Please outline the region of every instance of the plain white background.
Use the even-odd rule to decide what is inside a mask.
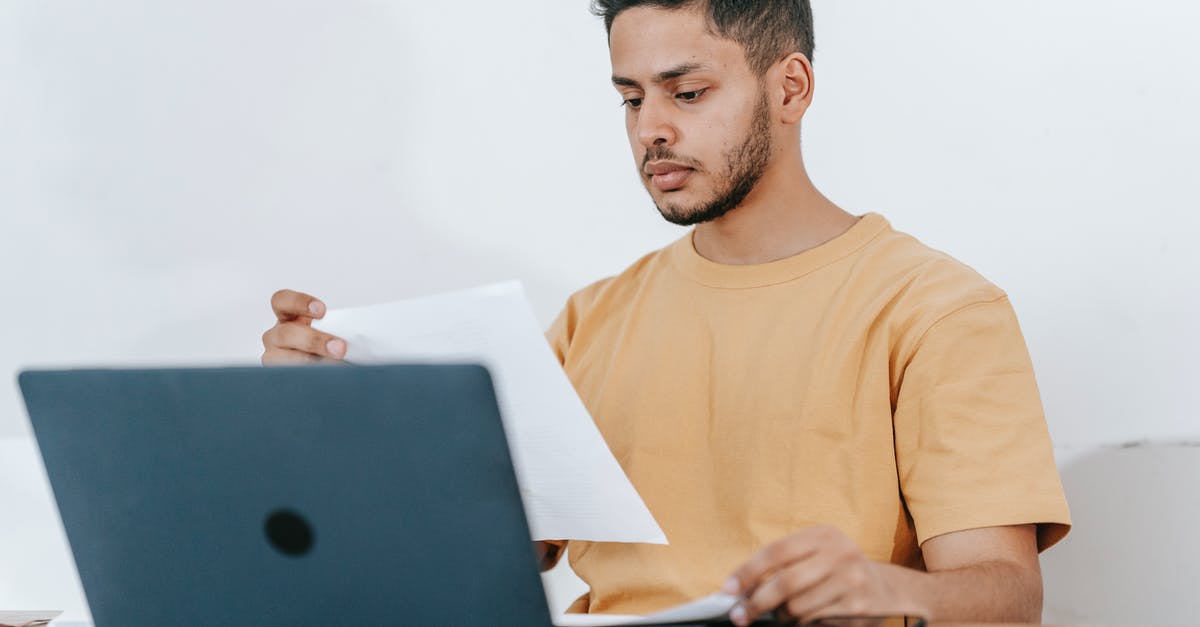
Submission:
[[[0,607],[58,607],[85,618],[86,610],[13,380],[17,369],[33,365],[255,363],[270,316],[267,297],[281,286],[311,291],[336,308],[512,278],[525,280],[540,319],[548,323],[569,293],[685,233],[660,219],[636,179],[610,74],[602,26],[581,0],[449,3],[279,0],[75,1],[8,0],[0,4],[0,299],[0,509]],[[1066,621],[1167,623],[1193,620],[1200,606],[1180,581],[1197,573],[1200,549],[1186,529],[1200,521],[1200,449],[1185,445],[1200,438],[1196,319],[1200,319],[1200,220],[1195,171],[1200,164],[1200,51],[1193,42],[1200,5],[1182,0],[1108,1],[816,0],[816,102],[804,124],[805,151],[814,181],[852,213],[881,212],[897,227],[963,260],[1010,292],[1037,368],[1051,432],[1076,517],[1077,532],[1047,554],[1047,618]]]

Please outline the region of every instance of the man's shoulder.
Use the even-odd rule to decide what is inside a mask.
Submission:
[[[646,282],[646,278],[662,267],[664,248],[644,255],[619,274],[598,280],[578,290],[569,296],[564,307],[548,330],[547,335],[560,361],[565,361],[568,349],[575,344],[580,334],[586,335],[607,321],[618,319],[622,312],[626,311]]]
[[[906,233],[889,229],[863,250],[857,264],[866,283],[862,288],[874,302],[879,303],[880,321],[892,338],[893,348],[898,355],[909,356],[933,328],[963,312],[985,307],[995,315],[987,320],[1000,320],[996,316],[1015,316],[1006,292],[967,263]]]
[[[619,273],[597,280],[574,292],[568,299],[569,306],[582,311],[586,311],[604,303],[611,304],[627,300],[645,285],[648,276],[662,268],[666,262],[665,255],[672,244],[647,253]]]
[[[927,244],[910,234],[889,228],[870,246],[863,250],[860,262],[864,273],[878,277],[894,290],[896,300],[928,312],[932,315],[948,313],[960,307],[1002,299],[1007,295],[1000,287],[985,277],[973,267],[951,255]]]

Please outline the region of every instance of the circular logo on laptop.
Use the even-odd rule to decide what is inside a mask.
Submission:
[[[314,535],[312,527],[302,515],[287,509],[280,509],[269,514],[265,522],[265,533],[271,545],[278,550],[286,555],[293,556],[302,556],[310,551],[314,543]]]

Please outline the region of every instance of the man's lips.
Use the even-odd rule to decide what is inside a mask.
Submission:
[[[693,172],[693,168],[672,162],[656,162],[648,164],[644,167],[644,172],[649,175],[652,183],[662,191],[673,191],[682,187]]]

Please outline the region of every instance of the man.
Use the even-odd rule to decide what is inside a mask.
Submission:
[[[687,237],[574,294],[548,333],[555,351],[614,453],[670,539],[670,546],[570,541],[540,544],[549,567],[566,545],[573,568],[591,588],[572,611],[645,613],[723,589],[744,598],[730,616],[739,625],[767,610],[805,621],[829,616],[911,614],[938,620],[1037,622],[1043,595],[1037,554],[1066,535],[1070,521],[1053,457],[1030,359],[1006,294],[962,264],[896,231],[880,215],[851,216],[819,193],[805,172],[798,130],[813,97],[811,10],[806,0],[597,0],[593,6],[608,28],[614,85],[625,105],[626,128],[640,176],[662,215],[673,223],[696,226]],[[346,343],[312,330],[308,323],[325,312],[320,300],[283,290],[272,298],[279,323],[264,335],[264,363],[340,359]]]

